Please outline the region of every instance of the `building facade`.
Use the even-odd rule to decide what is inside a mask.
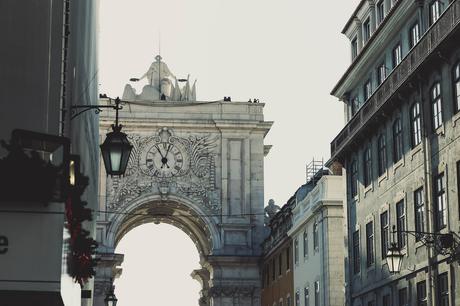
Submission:
[[[294,293],[294,306],[336,306],[344,304],[344,280],[343,215],[343,202],[344,182],[342,176],[329,174],[329,170],[320,170],[315,177],[302,187],[303,192],[298,194],[296,204],[292,211],[293,227],[287,232],[292,241],[293,259]]]
[[[459,232],[459,201],[460,151],[460,50],[458,42],[460,38],[460,1],[397,1],[384,0],[380,1],[361,1],[342,32],[350,39],[352,63],[331,93],[344,102],[345,126],[331,143],[331,161],[341,162],[346,172],[346,209],[347,229],[345,238],[347,242],[346,259],[346,305],[438,305],[446,306],[460,305],[459,262],[451,262],[433,248],[425,245],[421,235],[391,234],[394,225],[397,230],[436,233]],[[400,273],[391,275],[388,270],[386,259],[390,242],[395,242],[404,254]]]
[[[4,48],[0,49],[0,139],[9,142],[13,130],[20,129],[69,141],[70,153],[78,158],[81,172],[90,179],[82,198],[90,209],[97,209],[98,164],[98,131],[97,116],[87,113],[71,121],[71,106],[77,104],[97,104],[97,87],[96,34],[98,1],[13,1],[7,0],[1,2],[0,19],[0,34]],[[45,205],[37,200],[21,201],[22,197],[31,193],[24,181],[13,188],[17,193],[17,199],[6,201],[2,197],[7,190],[0,186],[0,294],[0,305],[92,305],[92,281],[85,284],[83,288],[69,275],[67,260],[69,253],[68,232],[65,226],[65,198]],[[45,162],[55,162],[61,155],[40,155]],[[95,234],[95,222],[85,222],[84,226],[91,234]],[[12,154],[0,146],[0,158],[6,158]],[[40,179],[47,180],[43,173],[35,173]]]
[[[293,269],[291,239],[287,234],[292,225],[292,215],[291,211],[295,203],[295,195],[289,199],[289,200],[277,213],[272,216],[267,225],[270,231],[269,234],[263,243],[263,256],[261,262],[261,278],[262,282],[261,301],[261,306],[293,306]]]

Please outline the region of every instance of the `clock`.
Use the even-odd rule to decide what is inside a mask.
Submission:
[[[185,171],[185,154],[180,146],[174,143],[167,141],[161,141],[153,144],[147,151],[145,157],[145,167],[148,173],[151,175],[162,178],[165,178],[183,175]]]

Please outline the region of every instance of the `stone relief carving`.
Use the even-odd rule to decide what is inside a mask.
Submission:
[[[249,297],[253,296],[256,290],[256,287],[252,286],[247,286],[226,285],[222,286],[213,286],[209,291],[210,296],[215,297],[233,297],[237,296],[244,297]]]
[[[173,131],[163,127],[154,135],[148,136],[132,135],[128,136],[133,147],[125,177],[108,179],[107,188],[107,202],[108,208],[114,210],[122,207],[144,193],[156,193],[166,198],[171,194],[179,195],[201,204],[213,212],[218,212],[220,208],[219,194],[216,184],[216,158],[217,138],[208,134],[179,136],[174,135]]]

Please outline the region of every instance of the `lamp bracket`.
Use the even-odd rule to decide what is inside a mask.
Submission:
[[[108,98],[110,102],[114,100],[115,104],[116,105],[72,105],[71,108],[71,116],[70,120],[74,119],[80,115],[90,110],[94,110],[96,115],[103,111],[103,109],[107,109],[107,108],[116,110],[116,116],[118,120],[118,111],[124,108],[123,107],[122,105],[119,105],[123,102],[127,102],[119,99],[118,97],[114,99],[107,97],[107,95],[100,95],[100,98]]]
[[[456,233],[451,231],[447,233],[435,233],[425,232],[397,230],[393,227],[393,233],[402,233],[409,234],[415,237],[421,241],[425,245],[429,247],[433,247],[437,253],[445,256],[449,256],[448,262],[458,261],[460,264],[460,237]]]

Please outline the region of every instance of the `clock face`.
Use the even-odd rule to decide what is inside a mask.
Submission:
[[[146,164],[147,171],[152,175],[159,177],[171,177],[180,175],[183,173],[184,165],[184,156],[180,148],[172,143],[166,142],[160,142],[155,144],[147,151],[145,160]]]

